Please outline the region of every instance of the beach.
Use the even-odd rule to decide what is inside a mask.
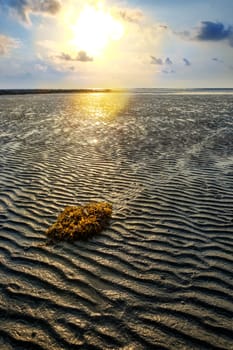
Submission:
[[[134,92],[60,93],[0,96],[0,348],[4,350],[107,349],[131,350],[152,349],[233,349],[233,113],[233,93],[170,93],[157,93],[151,89]],[[105,201],[112,204],[113,212],[110,224],[104,231],[87,241],[65,242],[47,246],[46,230],[55,222],[58,215],[66,206],[85,204],[93,201]]]

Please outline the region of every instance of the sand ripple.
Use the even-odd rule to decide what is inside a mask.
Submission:
[[[21,350],[70,349],[117,349],[121,350],[160,349],[233,349],[233,176],[233,144],[232,97],[223,95],[165,96],[140,94],[124,96],[124,105],[120,94],[66,95],[0,97],[0,290],[0,348]],[[55,246],[46,246],[45,231],[65,205],[83,204],[92,200],[113,202],[113,218],[109,228],[88,242],[60,243]]]

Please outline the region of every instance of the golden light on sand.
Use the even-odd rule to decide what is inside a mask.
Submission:
[[[97,55],[101,54],[108,44],[112,41],[119,40],[123,36],[124,30],[122,23],[111,15],[111,13],[104,9],[103,4],[100,2],[97,6],[85,5],[78,18],[76,22],[72,27],[73,34],[74,38],[72,41],[73,45],[79,50],[85,51],[91,55]]]
[[[109,93],[92,93],[85,96],[84,95],[81,101],[79,99],[79,103],[85,110],[89,110],[89,118],[91,119],[92,123],[98,126],[102,123],[102,125],[106,125],[111,122],[120,115],[122,111],[126,107],[129,100],[129,94]]]
[[[72,122],[75,126],[77,122],[79,128],[81,124],[85,132],[85,143],[93,146],[97,145],[103,141],[101,135],[105,133],[109,128],[111,129],[113,124],[120,118],[124,115],[124,111],[127,110],[131,95],[126,93],[111,92],[107,93],[98,92],[96,93],[70,94],[69,99],[69,110],[72,111]]]

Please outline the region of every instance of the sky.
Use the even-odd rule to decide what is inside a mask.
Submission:
[[[0,0],[0,89],[21,88],[211,88],[233,88],[233,0],[65,0]]]

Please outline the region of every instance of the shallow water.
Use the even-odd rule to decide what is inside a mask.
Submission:
[[[233,95],[175,95],[137,92],[139,93],[114,93],[7,96],[0,96],[0,322],[0,349],[31,349],[135,349],[233,349],[233,260],[232,256],[233,238]],[[82,204],[93,200],[113,202],[114,213],[110,227],[88,242],[60,243],[55,246],[46,246],[45,232],[66,205]]]

